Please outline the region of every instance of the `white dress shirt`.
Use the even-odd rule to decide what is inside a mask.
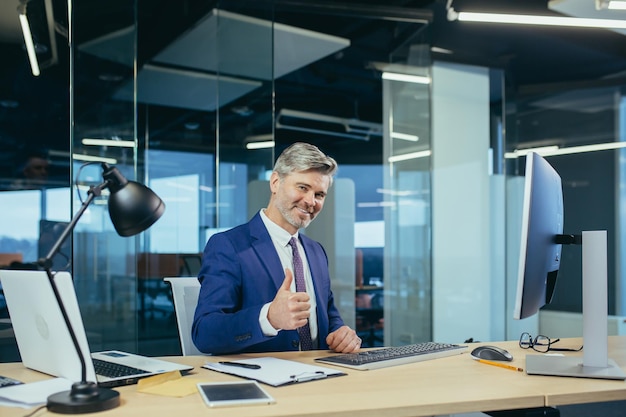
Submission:
[[[295,293],[295,274],[293,270],[293,256],[291,247],[288,243],[292,237],[296,238],[298,248],[303,264],[305,277],[306,291],[309,295],[311,304],[309,324],[314,347],[317,343],[318,332],[316,316],[316,301],[313,283],[305,252],[298,238],[298,233],[292,236],[284,229],[276,224],[265,215],[264,209],[261,209],[260,215],[263,222],[270,235],[280,259],[283,269],[290,269],[294,275],[294,279],[291,285],[291,291]],[[276,336],[281,329],[275,329],[269,322],[267,316],[271,302],[265,304],[261,310],[259,317],[259,322],[263,332],[267,336]]]

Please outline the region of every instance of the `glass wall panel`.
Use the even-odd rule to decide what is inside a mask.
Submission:
[[[273,93],[273,9],[270,4],[262,5],[233,1],[211,2],[196,2],[188,9],[174,5],[146,16],[138,34],[139,48],[149,45],[151,50],[138,50],[137,97],[139,136],[146,144],[139,143],[139,149],[145,148],[145,168],[147,183],[166,201],[166,213],[145,235],[145,244],[138,257],[139,321],[139,346],[142,353],[179,353],[170,289],[161,279],[166,276],[197,275],[201,254],[208,239],[213,233],[233,227],[249,219],[248,182],[264,179],[273,162],[273,147],[248,151],[246,144],[264,136],[272,141]],[[167,21],[171,29],[163,39],[147,41],[159,24]]]
[[[18,8],[19,2],[3,2],[0,8],[0,54],[2,61],[0,73],[0,268],[34,269],[33,263],[46,255],[53,241],[70,217],[69,188],[70,184],[69,139],[69,61],[68,32],[69,25],[67,7],[59,7],[50,0],[33,0],[22,4],[19,13],[26,15],[36,52],[34,61],[30,61],[26,52],[24,37],[19,22]],[[20,359],[12,333],[6,303],[0,289],[0,361],[13,361]],[[71,266],[70,241],[55,259],[54,268]]]
[[[102,10],[90,2],[72,2],[72,19],[69,33],[74,47],[71,52],[71,99],[69,108],[72,119],[69,142],[73,164],[72,172],[75,190],[72,194],[72,210],[74,214],[87,198],[89,187],[102,183],[103,162],[116,167],[128,180],[143,181],[143,176],[138,168],[135,100],[136,24],[135,6],[133,2],[112,5],[108,17],[101,15]],[[121,238],[112,227],[107,208],[108,190],[95,199],[78,223],[73,236],[73,260],[72,271],[78,298],[91,349],[96,350],[111,348],[133,351],[137,350],[138,331],[136,309],[136,270],[135,257],[136,245],[141,246],[141,237]],[[101,25],[90,24],[96,14],[100,16]],[[129,92],[124,97],[119,92]]]
[[[385,247],[385,275],[394,278],[387,282],[385,295],[386,311],[386,341],[393,346],[432,340],[431,283],[431,171],[430,99],[429,72],[427,67],[402,66],[390,66],[383,76],[385,135],[385,199],[386,205],[385,224],[386,228]]]

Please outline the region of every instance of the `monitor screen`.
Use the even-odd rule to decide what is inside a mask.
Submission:
[[[514,319],[524,319],[537,313],[539,309],[550,302],[553,294],[561,258],[561,244],[556,244],[556,236],[563,234],[563,196],[561,180],[560,176],[546,160],[538,154],[531,152],[526,157],[526,164],[519,263],[518,277],[514,315]]]

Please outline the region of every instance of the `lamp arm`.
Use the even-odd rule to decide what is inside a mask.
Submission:
[[[52,260],[75,227],[77,223],[92,201],[97,197],[101,195],[102,190],[108,187],[109,182],[108,180],[94,187],[90,187],[88,194],[88,198],[84,201],[79,210],[66,227],[48,253],[45,258],[40,259],[36,262],[41,268],[50,269],[52,265]]]
[[[36,263],[44,269],[47,275],[58,305],[59,307],[79,358],[81,365],[81,383],[87,383],[87,369],[84,357],[77,338],[74,331],[60,294],[54,280],[54,276],[51,270],[52,260],[59,251],[62,245],[73,230],[78,221],[90,204],[96,197],[101,195],[102,190],[108,187],[110,181],[106,181],[99,185],[92,188],[88,191],[88,197],[83,203],[79,210],[63,231],[45,258],[39,259]]]
[[[65,308],[56,284],[54,280],[54,276],[51,271],[49,267],[44,267],[45,271],[47,275],[54,294],[58,305],[62,314],[65,323],[68,330],[77,354],[79,358],[81,366],[81,382],[87,382],[87,368],[85,360],[77,338],[74,331],[68,315]]]

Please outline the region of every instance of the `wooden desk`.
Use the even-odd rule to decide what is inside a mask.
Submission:
[[[623,400],[626,399],[626,381],[612,381],[595,379],[571,378],[539,376],[536,377],[547,380],[542,385],[546,398],[546,406],[553,406],[577,404],[607,401]],[[626,370],[626,336],[609,336],[609,344],[608,357],[613,360],[624,370]],[[582,339],[566,339],[557,343],[560,345],[565,342],[562,347],[579,347],[582,343]],[[575,356],[582,356],[582,351]]]
[[[198,394],[180,398],[161,397],[137,392],[136,385],[117,388],[121,394],[122,404],[119,408],[95,414],[102,417],[147,415],[156,416],[182,415],[259,416],[365,416],[427,416],[478,411],[491,411],[626,399],[626,382],[536,376],[482,364],[472,360],[468,354],[370,371],[347,370],[347,376],[275,388],[264,386],[277,401],[275,405],[238,407],[212,410],[205,406]],[[188,363],[196,367],[187,378],[202,381],[226,381],[238,378],[200,368],[205,361],[218,361],[220,357],[194,357],[168,358],[177,362]],[[47,376],[25,369],[20,363],[0,364],[0,374],[10,376],[28,382],[43,379]],[[611,342],[611,357],[623,367],[626,363],[626,337],[612,337]],[[326,355],[327,351],[276,353],[271,356],[311,363],[315,357]],[[513,364],[524,367],[526,351],[519,348],[515,342],[495,343],[509,350],[515,357]],[[15,417],[25,415],[25,410],[18,408],[0,408],[3,417]],[[576,341],[564,340],[558,343],[564,346],[575,345]],[[242,358],[260,355],[235,355],[227,358]],[[36,416],[55,415],[42,410]],[[478,345],[471,344],[470,349]]]

